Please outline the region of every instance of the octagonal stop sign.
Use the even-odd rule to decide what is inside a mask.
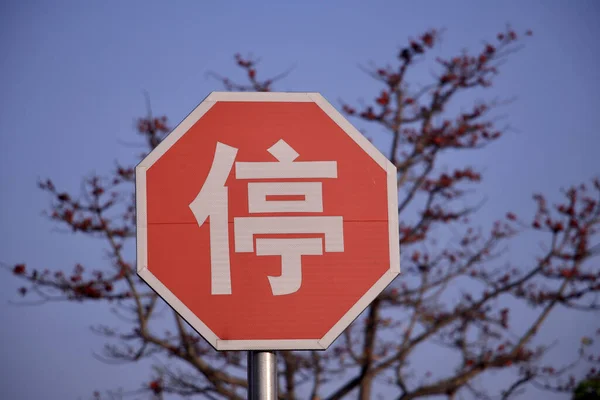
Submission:
[[[217,350],[326,349],[336,338],[400,272],[399,257],[396,168],[318,93],[251,93],[213,92],[166,137],[136,168],[137,238],[137,272],[150,286]]]

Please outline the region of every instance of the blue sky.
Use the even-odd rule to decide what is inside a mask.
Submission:
[[[173,124],[180,121],[209,91],[222,89],[216,81],[206,77],[207,70],[243,80],[233,61],[234,52],[253,53],[262,58],[258,76],[273,75],[295,64],[294,72],[277,86],[278,90],[318,91],[336,105],[339,97],[351,102],[374,95],[379,88],[357,67],[372,62],[390,63],[406,40],[430,28],[447,29],[437,53],[450,56],[463,48],[475,49],[509,23],[520,31],[531,29],[535,32],[521,52],[512,56],[489,96],[517,99],[500,111],[513,129],[493,149],[465,160],[486,170],[485,180],[478,195],[488,200],[478,222],[486,224],[510,210],[525,215],[532,212],[531,192],[557,194],[559,188],[586,180],[600,173],[600,135],[598,47],[600,4],[592,0],[573,2],[557,1],[454,2],[342,1],[191,1],[167,2],[130,0],[126,2],[38,1],[27,0],[0,2],[0,144],[0,261],[9,264],[25,262],[36,268],[70,268],[77,262],[100,267],[104,257],[102,247],[93,241],[58,232],[41,214],[49,200],[36,187],[37,178],[52,177],[57,185],[76,192],[82,175],[108,172],[116,159],[131,160],[139,150],[123,145],[137,140],[133,133],[134,119],[145,113],[143,91],[149,92],[154,112],[168,115]],[[16,298],[17,282],[10,276],[0,278],[0,344],[0,384],[8,399],[62,399],[86,397],[95,389],[120,387],[135,388],[149,376],[145,366],[107,366],[92,358],[92,351],[101,351],[102,339],[91,334],[88,326],[111,319],[105,307],[51,304],[40,307],[21,307],[7,304]],[[565,344],[564,358],[572,351],[584,327],[594,328],[582,316],[564,315],[548,322],[553,337]],[[540,248],[534,239],[518,242],[511,252],[527,261]],[[428,82],[431,63],[414,75],[415,81]]]

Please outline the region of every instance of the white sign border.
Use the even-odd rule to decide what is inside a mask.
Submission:
[[[136,234],[137,272],[140,277],[205,339],[217,350],[326,350],[334,341],[400,273],[397,177],[397,168],[319,93],[281,92],[212,92],[149,154],[135,167],[136,183]],[[147,269],[147,238],[146,171],[180,139],[216,102],[312,102],[316,104],[387,173],[390,268],[379,279],[321,339],[222,340],[192,312],[164,285]]]

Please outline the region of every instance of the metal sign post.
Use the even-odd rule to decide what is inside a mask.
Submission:
[[[277,363],[275,351],[248,351],[248,360],[247,364],[248,378],[248,400],[277,400]]]

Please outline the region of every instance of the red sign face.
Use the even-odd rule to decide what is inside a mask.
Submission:
[[[136,180],[138,216],[138,274],[217,350],[286,349],[325,349],[399,273],[396,168],[380,153],[321,96],[314,93],[211,93],[136,169]]]

